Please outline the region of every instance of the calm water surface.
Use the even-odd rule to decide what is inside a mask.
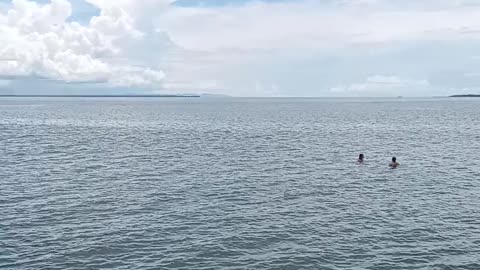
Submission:
[[[0,268],[5,269],[480,269],[480,99],[359,99],[136,99],[2,98],[0,102]],[[393,155],[402,164],[398,170],[390,170],[387,165]],[[354,165],[360,151],[366,155],[366,165]]]

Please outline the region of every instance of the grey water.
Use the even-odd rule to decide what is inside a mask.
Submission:
[[[480,269],[480,99],[252,99],[44,98],[1,98],[0,103],[0,269]],[[392,156],[396,156],[401,165],[393,171],[387,167]],[[366,155],[366,163],[361,166],[354,164],[360,152]]]

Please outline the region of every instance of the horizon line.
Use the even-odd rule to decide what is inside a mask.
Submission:
[[[0,98],[19,97],[19,98],[26,97],[40,97],[63,98],[118,98],[156,98],[199,98],[203,97],[224,98],[307,98],[316,99],[322,98],[326,99],[331,98],[337,98],[341,99],[350,98],[356,98],[360,99],[371,98],[399,99],[406,98],[410,99],[413,98],[440,98],[463,97],[477,97],[478,95],[473,94],[434,96],[365,96],[361,97],[357,96],[233,96],[221,94],[209,94],[204,94],[80,94],[10,94],[0,94]]]

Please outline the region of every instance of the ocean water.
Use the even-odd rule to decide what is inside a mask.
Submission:
[[[0,269],[480,269],[480,99],[240,99],[44,98],[2,98],[0,102]],[[396,156],[401,166],[394,171],[387,167],[392,156]],[[366,163],[360,166],[354,164],[359,153],[365,153]]]

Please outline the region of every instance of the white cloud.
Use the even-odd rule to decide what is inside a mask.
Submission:
[[[419,80],[408,78],[401,78],[394,76],[375,75],[367,77],[363,82],[348,84],[350,85],[336,86],[329,89],[333,93],[343,95],[358,95],[381,96],[394,96],[399,95],[406,90],[412,90],[417,92],[417,95],[421,95],[424,90],[430,86],[430,84],[426,79]]]
[[[143,85],[159,83],[163,78],[163,72],[149,68],[141,69],[132,67],[128,65],[117,65],[108,60],[109,58],[120,57],[126,52],[122,50],[123,40],[134,40],[142,38],[142,33],[135,28],[135,19],[122,8],[113,6],[101,6],[101,14],[92,18],[89,25],[83,26],[75,22],[67,22],[72,13],[71,4],[65,0],[53,0],[49,3],[43,5],[27,0],[13,0],[11,6],[6,13],[0,14],[0,58],[9,61],[0,61],[0,75],[6,76],[37,76],[70,82],[95,81],[105,81],[114,86]]]
[[[476,70],[478,65],[465,63],[462,59],[472,57],[473,45],[469,47],[464,44],[478,44],[480,40],[480,3],[466,0],[427,0],[423,1],[359,0],[317,1],[307,0],[269,3],[259,1],[225,6],[171,7],[154,18],[157,31],[167,33],[173,42],[184,50],[177,50],[174,54],[175,61],[171,62],[166,70],[165,86],[194,89],[214,80],[216,84],[210,88],[215,91],[238,95],[256,96],[261,95],[307,95],[312,96],[333,94],[329,89],[343,89],[335,94],[355,95],[431,95],[443,85],[435,85],[436,79],[431,81],[430,77],[453,72],[457,69]],[[396,74],[403,84],[384,86],[372,76],[368,78],[369,74],[386,74]]]
[[[75,12],[68,0],[53,0],[46,5],[27,0],[13,0],[11,5],[0,6],[0,78],[42,77],[67,82],[103,82],[112,87],[137,86],[155,91],[162,89],[173,92],[210,92],[253,96],[276,95],[305,95],[314,96],[334,93],[348,95],[399,95],[404,92],[415,95],[414,88],[425,92],[434,88],[437,81],[454,88],[464,76],[449,77],[448,74],[469,74],[478,70],[480,63],[474,61],[478,56],[476,44],[480,44],[480,2],[472,0],[427,0],[423,1],[367,0],[338,0],[334,1],[310,0],[271,2],[239,2],[234,5],[216,6],[182,7],[172,4],[173,0],[84,0],[97,9],[99,13],[82,24],[70,21]],[[467,86],[475,86],[478,82],[471,78]],[[370,74],[396,74],[383,76]]]
[[[178,7],[172,8],[158,20],[158,28],[169,33],[174,42],[185,48],[196,50],[215,50],[228,48],[243,49],[308,48],[318,48],[356,43],[379,43],[416,40],[443,40],[480,38],[480,6],[462,5],[457,1],[445,1],[441,2],[425,1],[420,4],[393,5],[391,1],[383,0],[371,1],[360,1],[338,1],[336,5],[327,4],[323,1],[298,1],[274,3],[253,2],[242,6],[210,7]]]

